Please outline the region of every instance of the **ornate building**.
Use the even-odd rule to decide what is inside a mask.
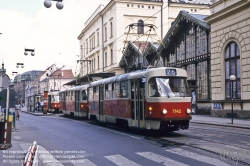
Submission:
[[[212,14],[208,17],[205,20],[211,24],[211,89],[213,106],[211,112],[212,116],[232,117],[232,110],[234,110],[233,116],[241,118],[250,118],[250,16],[250,0],[215,0],[211,7]],[[230,82],[230,76],[232,75],[236,76],[236,80]]]

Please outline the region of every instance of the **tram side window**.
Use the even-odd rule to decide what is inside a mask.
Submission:
[[[99,99],[99,91],[98,87],[94,87],[93,91],[94,95],[94,99]]]
[[[106,84],[105,87],[105,98],[107,99],[111,99],[112,97],[112,84]]]
[[[72,91],[71,94],[70,98],[71,102],[73,100],[75,100],[74,97],[74,91]]]
[[[93,88],[89,88],[89,99],[93,99]]]
[[[86,90],[82,90],[81,94],[82,96],[82,100],[87,100],[88,99]]]
[[[125,81],[121,82],[120,92],[121,96],[121,98],[127,98],[128,96],[128,81]]]
[[[63,95],[63,93],[60,93],[59,97],[60,101],[63,101],[64,100]]]
[[[113,86],[113,98],[118,98],[119,92],[119,86],[120,88],[119,83],[114,83]]]
[[[69,92],[66,92],[66,101],[69,100]]]

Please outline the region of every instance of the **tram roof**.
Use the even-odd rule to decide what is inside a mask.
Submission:
[[[158,68],[151,68],[147,70],[146,69],[144,70],[140,70],[128,73],[127,73],[112,77],[100,80],[90,83],[89,86],[97,86],[103,84],[107,84],[111,83],[118,82],[130,79],[141,78],[143,77],[145,73],[150,71],[154,71],[153,74],[157,76],[157,74],[155,74],[159,71],[157,70],[164,69],[172,69],[172,67],[162,67]],[[178,74],[180,76],[185,76],[185,77],[187,76],[185,71],[186,70],[179,68],[175,68],[180,71],[177,73],[180,73],[180,75]],[[181,71],[183,70],[183,72],[180,72]]]
[[[89,84],[89,80],[93,80],[94,77],[99,77],[103,79],[106,78],[111,77],[115,75],[115,73],[92,73],[88,74],[84,76],[81,77],[81,78],[73,80],[69,82],[64,84],[65,85],[78,85],[84,83],[85,83],[85,86],[88,82]]]

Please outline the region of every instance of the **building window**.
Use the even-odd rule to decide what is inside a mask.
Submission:
[[[235,98],[240,99],[241,97],[241,84],[240,80],[241,76],[240,65],[240,51],[238,46],[237,43],[233,42],[232,42],[226,47],[225,54],[225,76],[226,90],[225,88],[226,94],[226,98],[228,99]],[[235,75],[236,76],[236,80],[233,83],[233,89],[232,91],[232,86],[230,81],[230,77],[231,75]]]
[[[99,32],[97,32],[97,46],[99,46]]]
[[[86,53],[88,53],[88,41],[86,39]]]
[[[111,58],[110,56],[111,60],[111,66],[113,63],[113,49],[111,47],[110,52]]]
[[[92,63],[91,70],[93,73],[93,67],[94,63],[93,65],[93,60],[92,58],[91,65]]]
[[[97,66],[99,70],[100,67],[99,65],[100,59],[99,61],[99,56],[98,54],[98,59],[97,64],[98,62]]]
[[[105,52],[105,67],[107,67],[107,52]]]
[[[107,27],[105,27],[104,30],[104,38],[106,42],[107,40]]]
[[[81,49],[80,52],[81,50],[80,57],[82,60],[83,56],[83,45],[81,45]]]
[[[110,23],[110,38],[114,37],[113,36],[113,25],[111,21]]]
[[[93,71],[95,71],[95,57],[94,60]]]
[[[83,49],[82,47],[83,51],[83,55],[85,58],[85,48],[86,50],[85,46],[85,42],[83,45]]]
[[[144,32],[144,22],[142,20],[138,20],[137,31],[138,29],[138,34],[143,34]]]

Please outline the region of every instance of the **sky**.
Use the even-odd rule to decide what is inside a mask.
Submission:
[[[47,8],[43,6],[44,0],[0,0],[0,63],[4,62],[6,73],[12,80],[14,77],[11,72],[17,72],[21,74],[27,71],[36,70],[40,70],[44,71],[48,67],[55,63],[59,67],[65,66],[64,69],[72,69],[74,75],[76,71],[76,62],[80,53],[80,48],[79,41],[77,38],[83,29],[84,28],[84,24],[91,15],[100,4],[106,5],[110,0],[94,0],[90,1],[84,0],[63,0],[64,7],[61,11],[56,8],[56,2],[52,0],[52,8]],[[35,56],[30,56],[30,51],[28,56],[24,55],[24,48],[31,49],[35,49]],[[16,63],[24,63],[24,68],[16,67]]]

